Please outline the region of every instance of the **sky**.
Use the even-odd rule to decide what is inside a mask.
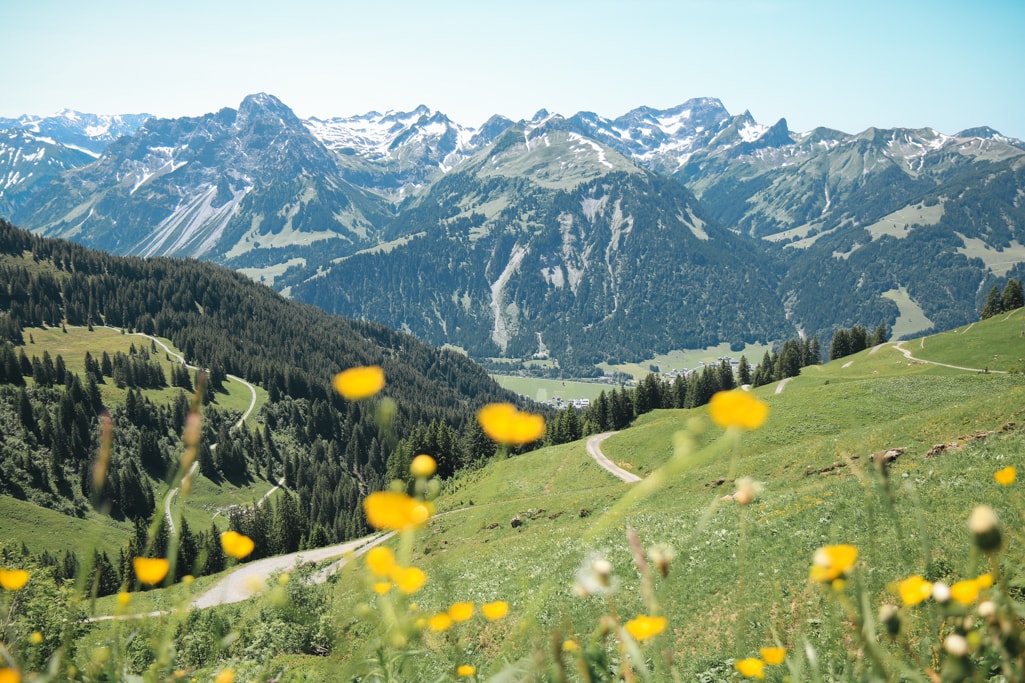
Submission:
[[[0,117],[52,114],[64,108],[99,114],[147,113],[163,117],[196,116],[239,104],[248,93],[273,93],[301,117],[353,116],[371,111],[409,111],[422,103],[464,126],[477,127],[495,113],[519,121],[542,108],[567,116],[587,110],[612,119],[640,106],[667,109],[694,97],[718,97],[733,115],[748,110],[759,123],[771,124],[785,117],[791,130],[801,132],[823,125],[853,134],[869,127],[930,127],[947,134],[983,124],[1025,140],[1025,3],[1020,0],[563,0],[290,0],[286,2],[221,0],[127,1],[36,0],[0,3]]]

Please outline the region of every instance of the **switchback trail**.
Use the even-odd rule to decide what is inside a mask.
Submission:
[[[257,399],[256,387],[242,378],[234,375],[229,374],[225,376],[230,380],[243,384],[250,391],[250,403],[239,419],[233,426],[234,431],[241,428],[245,421],[251,414],[255,407]],[[149,334],[138,332],[131,333],[124,333],[146,338],[162,348],[168,356],[172,357],[189,369],[196,370],[202,369],[197,366],[188,363],[182,355],[173,350],[163,341]],[[165,517],[170,534],[176,534],[176,529],[171,511],[171,507],[180,487],[175,487],[166,494],[164,501]],[[275,490],[283,483],[279,481],[278,485],[274,486],[270,491],[261,498],[261,503]],[[192,476],[198,465],[196,461],[184,476]],[[216,449],[217,444],[210,444],[211,451]],[[111,326],[103,326],[116,331],[120,329]]]

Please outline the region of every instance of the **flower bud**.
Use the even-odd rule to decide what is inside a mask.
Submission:
[[[989,505],[979,505],[973,511],[969,520],[969,527],[973,535],[977,547],[984,552],[989,553],[999,549],[1002,542],[997,515]]]
[[[952,656],[960,658],[966,656],[968,652],[968,645],[967,641],[963,636],[956,634],[951,634],[946,637],[943,642],[944,649]]]
[[[895,605],[889,604],[885,604],[879,609],[878,620],[885,628],[888,634],[895,637],[899,634],[901,627],[901,623],[899,609]]]
[[[670,566],[675,557],[675,551],[667,545],[663,544],[658,544],[649,549],[648,554],[649,559],[655,566],[663,578],[667,577]]]

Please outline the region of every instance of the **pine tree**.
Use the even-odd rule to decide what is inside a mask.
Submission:
[[[1013,279],[1009,279],[1003,291],[1001,299],[1001,307],[1003,312],[1008,312],[1025,306],[1025,292],[1020,281]]]
[[[984,320],[994,316],[1002,312],[1001,294],[998,287],[995,284],[987,296],[984,306],[980,314],[980,319]]]
[[[752,369],[745,355],[742,355],[739,362],[738,369],[738,383],[742,386],[744,386],[752,384]]]

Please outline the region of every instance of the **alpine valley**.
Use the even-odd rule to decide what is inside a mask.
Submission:
[[[302,302],[413,333],[431,344],[460,346],[476,359],[552,357],[567,374],[590,374],[597,363],[644,359],[675,349],[781,340],[801,334],[827,338],[836,327],[885,323],[898,335],[945,330],[975,319],[988,290],[1025,274],[1025,143],[981,126],[947,136],[931,129],[869,129],[855,135],[823,128],[797,134],[783,120],[762,126],[748,112],[732,116],[716,98],[693,99],[669,110],[638,108],[614,120],[584,111],[568,118],[544,111],[518,123],[497,115],[473,130],[423,106],[411,112],[302,120],[272,95],[249,95],[237,108],[185,119],[75,114],[0,120],[0,214],[23,228],[122,255],[192,257],[227,265]]]

